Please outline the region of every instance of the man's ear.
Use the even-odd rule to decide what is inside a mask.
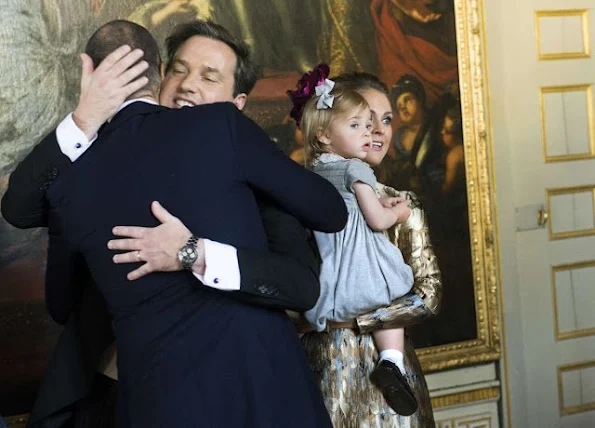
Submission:
[[[239,93],[232,101],[238,110],[242,111],[245,106],[247,102],[247,94],[243,93]]]
[[[162,63],[160,65],[160,72],[161,80],[164,80],[165,76],[165,65],[166,64]]]
[[[323,144],[328,145],[331,143],[327,130],[326,130],[321,127],[319,127],[316,132],[316,138]]]

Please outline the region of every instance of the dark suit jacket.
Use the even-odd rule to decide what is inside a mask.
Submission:
[[[312,242],[308,234],[298,220],[279,208],[269,199],[260,197],[260,208],[267,235],[269,247],[273,254],[246,248],[237,248],[242,280],[241,290],[231,294],[252,303],[301,310],[309,309],[316,301],[318,294],[317,276],[319,267],[318,258],[312,250]],[[92,285],[86,288],[81,301],[79,292],[69,304],[51,312],[62,321],[70,315],[71,309],[75,309],[62,335],[31,416],[33,422],[53,413],[59,420],[60,416],[56,411],[85,396],[101,353],[112,340],[109,324],[103,305],[96,305],[102,299]],[[2,212],[6,219],[17,227],[35,227],[47,225],[48,206],[45,191],[56,177],[67,171],[72,164],[59,150],[54,133],[50,133],[17,168],[11,177],[10,184],[2,202]],[[340,228],[344,217],[342,204],[322,186],[317,206],[321,210],[330,208],[328,219],[333,223],[331,228]],[[58,291],[56,295],[65,295],[68,285],[49,275],[47,286]],[[86,269],[80,269],[71,279],[79,283],[86,281]],[[127,117],[126,110],[115,119],[116,124]],[[50,265],[56,265],[52,260],[60,252],[50,251]],[[70,388],[64,388],[64,378],[71,378]],[[50,307],[61,306],[51,302],[52,293],[48,293]],[[141,105],[140,109],[149,112],[155,108]],[[57,395],[54,385],[62,384]],[[50,233],[56,237],[59,231],[54,230]],[[55,245],[55,239],[51,239],[51,245]],[[91,309],[96,313],[89,317]],[[81,266],[77,261],[73,266]]]

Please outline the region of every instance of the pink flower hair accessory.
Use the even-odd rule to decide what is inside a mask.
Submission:
[[[297,126],[299,127],[305,104],[309,101],[311,97],[316,95],[316,91],[317,87],[324,84],[330,72],[330,67],[326,64],[318,64],[312,71],[306,72],[298,82],[296,90],[288,90],[287,93],[293,106],[289,116],[295,120]]]

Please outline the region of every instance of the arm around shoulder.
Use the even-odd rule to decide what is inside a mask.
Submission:
[[[344,201],[332,184],[318,175],[297,164],[278,149],[262,129],[241,113],[237,112],[231,125],[234,148],[239,162],[247,181],[253,186],[274,200],[281,208],[294,216],[308,228],[330,233],[337,232],[343,229],[347,220],[347,211]]]

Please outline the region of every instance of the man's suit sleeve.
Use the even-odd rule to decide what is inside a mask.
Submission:
[[[301,311],[309,310],[314,306],[319,296],[320,288],[319,284],[320,260],[312,234],[303,227],[297,219],[264,198],[259,198],[260,210],[268,241],[270,253],[255,250],[238,248],[237,253],[241,276],[240,291],[232,293],[239,299],[264,306]]]
[[[236,157],[248,183],[277,202],[280,207],[297,218],[302,224],[311,229],[330,233],[337,232],[343,229],[347,220],[347,211],[344,201],[332,184],[323,178],[299,165],[289,158],[277,148],[264,131],[248,118],[241,113],[236,111],[231,117],[232,121],[230,128]]]
[[[22,160],[10,176],[8,188],[2,200],[1,207],[2,214],[6,221],[16,227],[21,228],[48,227],[48,204],[45,194],[46,190],[61,171],[67,169],[71,164],[71,160],[62,153],[56,139],[56,132],[52,131]]]

